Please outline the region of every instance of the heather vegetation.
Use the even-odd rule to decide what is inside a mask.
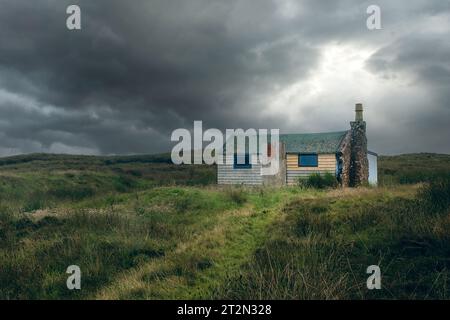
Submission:
[[[207,166],[173,166],[166,155],[117,157],[30,155],[0,159],[0,299],[155,299],[178,298],[193,299],[225,298],[316,299],[449,299],[450,261],[450,156],[422,154],[380,158],[379,188],[340,189],[326,183],[327,177],[312,177],[305,187],[268,188],[224,187],[215,185],[215,168]],[[82,273],[82,290],[69,291],[66,286],[66,268],[70,265],[79,265]],[[382,290],[368,290],[366,286],[366,267],[374,264],[380,266],[382,274]]]

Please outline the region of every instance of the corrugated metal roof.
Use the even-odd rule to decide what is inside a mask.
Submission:
[[[339,132],[316,133],[306,134],[280,134],[280,141],[286,144],[286,153],[335,153],[339,151],[339,147],[341,142],[344,138],[348,131],[341,131]]]

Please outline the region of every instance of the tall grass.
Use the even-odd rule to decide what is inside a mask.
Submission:
[[[447,182],[437,182],[425,187],[414,199],[396,198],[387,198],[381,193],[372,199],[363,199],[359,198],[296,200],[290,203],[285,209],[285,217],[267,232],[271,235],[261,249],[255,252],[251,260],[242,267],[238,275],[232,276],[226,284],[217,289],[215,297],[237,299],[373,299],[377,298],[392,299],[450,299],[450,293],[450,223]],[[370,265],[379,265],[382,272],[382,290],[368,290],[366,286],[366,268]],[[432,214],[437,211],[443,214]]]
[[[107,288],[112,288],[105,297],[169,297],[279,299],[364,299],[381,298],[450,299],[449,287],[450,253],[449,179],[427,179],[416,195],[410,194],[415,187],[403,186],[407,192],[398,193],[396,188],[320,191],[313,189],[331,186],[323,176],[311,178],[310,189],[298,188],[190,187],[186,185],[206,185],[215,182],[215,168],[202,166],[180,167],[165,163],[164,157],[81,157],[34,155],[0,160],[0,299],[75,299],[96,297]],[[380,163],[381,181],[404,182],[404,174],[413,176],[422,169],[416,165],[426,158],[443,173],[448,168],[425,155],[419,155],[411,160],[394,158],[382,159]],[[383,290],[368,291],[365,285],[367,277],[366,267],[373,264],[381,265]],[[80,265],[82,272],[82,291],[71,291],[66,288],[66,267],[73,264]]]
[[[241,203],[216,190],[205,190],[194,188],[166,187],[168,188],[155,188],[135,195],[125,194],[112,198],[107,196],[101,201],[92,201],[93,208],[71,208],[59,209],[57,214],[40,217],[4,205],[0,206],[0,299],[75,299],[94,297],[97,291],[103,288],[125,271],[140,267],[155,259],[161,259],[178,245],[184,243],[199,233],[215,226],[216,217],[225,210],[241,207]],[[69,291],[66,287],[65,282],[68,276],[65,271],[69,265],[78,265],[82,272],[82,290]],[[195,270],[206,270],[211,262],[204,256],[196,262]],[[184,270],[190,258],[187,256],[179,261],[178,267]]]
[[[423,186],[419,192],[419,198],[424,201],[427,207],[432,211],[436,212],[436,211],[440,212],[444,211],[450,207],[450,176],[445,177],[440,177]]]
[[[247,192],[244,188],[240,187],[228,187],[224,190],[227,198],[238,205],[242,205],[247,201],[248,197]]]
[[[164,254],[164,242],[148,236],[149,224],[145,221],[136,222],[114,213],[106,213],[77,211],[62,218],[48,217],[35,221],[24,215],[6,218],[3,214],[0,235],[2,239],[0,249],[0,284],[0,298],[5,299],[80,298],[92,293],[113,279],[117,273]],[[81,291],[70,291],[65,287],[66,269],[69,265],[79,265],[82,271],[83,287]]]

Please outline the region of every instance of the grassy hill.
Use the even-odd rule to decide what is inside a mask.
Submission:
[[[407,184],[430,181],[450,174],[450,155],[442,154],[420,153],[418,154],[408,154],[393,156],[383,156],[379,157],[379,180],[382,185],[397,184]]]
[[[89,298],[122,299],[208,298],[345,299],[450,298],[450,211],[450,155],[421,154],[380,157],[379,166],[381,186],[376,188],[316,190],[297,187],[269,188],[220,187],[215,185],[215,166],[173,166],[166,155],[102,157],[35,154],[0,159],[0,299],[80,299]],[[371,291],[366,288],[366,267],[373,264],[381,266],[383,289]],[[82,270],[82,290],[69,291],[66,286],[66,267],[77,264]]]
[[[102,195],[129,192],[148,189],[153,187],[166,185],[206,185],[216,182],[215,167],[198,165],[178,166],[171,163],[170,154],[129,156],[85,156],[38,154],[31,154],[4,158],[0,158],[0,201],[4,204],[28,211],[50,207],[62,202],[73,202]]]

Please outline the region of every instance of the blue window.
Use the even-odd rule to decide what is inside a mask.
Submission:
[[[298,161],[298,166],[301,167],[318,167],[318,155],[316,154],[299,154]]]
[[[252,168],[252,164],[250,162],[250,158],[249,154],[234,154],[234,161],[233,168],[236,169],[250,169]]]

